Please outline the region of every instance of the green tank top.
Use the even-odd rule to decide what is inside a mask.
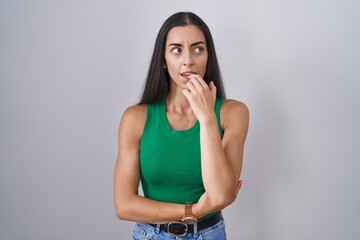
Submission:
[[[183,204],[190,201],[194,203],[198,202],[201,195],[205,192],[202,180],[201,167],[200,138],[200,125],[198,121],[190,129],[184,130],[174,130],[169,126],[166,115],[166,106],[164,100],[156,103],[147,105],[147,116],[140,144],[140,160],[141,180],[144,196],[150,199],[159,201]],[[216,114],[220,136],[222,137],[223,132],[220,123],[220,110],[223,99],[217,98],[214,110]]]

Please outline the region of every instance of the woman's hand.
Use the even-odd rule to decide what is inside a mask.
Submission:
[[[194,114],[197,119],[201,122],[210,116],[214,115],[214,108],[216,97],[216,88],[213,82],[210,82],[209,87],[200,75],[192,74],[194,75],[190,75],[190,79],[187,83],[187,88],[183,90],[183,93],[188,100]]]
[[[194,204],[193,208],[193,212],[196,217],[199,218],[200,218],[214,212],[221,210],[230,205],[236,200],[238,193],[242,185],[243,181],[244,180],[239,180],[233,196],[228,204],[223,206],[220,208],[215,208],[211,202],[211,200],[206,192],[201,196],[198,202],[199,203]]]

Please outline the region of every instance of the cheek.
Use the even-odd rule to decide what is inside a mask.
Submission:
[[[173,62],[168,62],[167,65],[167,69],[168,67],[169,74],[177,73],[178,72],[178,68],[176,64]]]
[[[165,56],[165,58],[166,64],[168,69],[175,69],[178,64],[177,63],[176,59],[169,57]]]
[[[207,62],[208,58],[207,57],[203,59],[202,59],[201,63],[201,67],[203,72],[203,74],[205,74],[207,65]]]
[[[167,65],[167,69],[169,74],[172,79],[177,76],[178,72],[178,65],[175,60],[170,60],[168,59],[166,63]]]

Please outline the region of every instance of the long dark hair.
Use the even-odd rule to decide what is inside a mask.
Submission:
[[[189,12],[178,12],[169,17],[164,23],[160,29],[156,39],[155,45],[150,65],[141,99],[139,104],[144,104],[153,103],[166,98],[167,95],[170,89],[170,77],[167,69],[164,69],[165,57],[165,44],[168,33],[173,27],[191,25],[195,25],[204,33],[208,50],[208,57],[206,71],[204,77],[205,82],[208,84],[213,81],[217,89],[217,97],[221,98],[225,98],[225,93],[223,85],[213,40],[209,28],[203,20],[193,13]]]

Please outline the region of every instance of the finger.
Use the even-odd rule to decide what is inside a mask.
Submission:
[[[188,100],[191,98],[191,93],[189,89],[183,89],[183,91],[182,91],[185,96]]]
[[[210,90],[211,93],[214,98],[216,98],[216,95],[217,89],[213,81],[211,81],[209,86]]]
[[[197,76],[195,75],[191,77],[190,76],[190,81],[192,82],[195,87],[195,88],[201,90],[199,89],[203,88],[203,86],[200,82]]]
[[[238,184],[235,190],[235,199],[236,197],[237,196],[239,191],[241,188],[243,181],[244,180],[240,180],[239,179]]]
[[[191,93],[195,93],[196,92],[196,88],[193,82],[192,83],[192,79],[190,79],[186,84],[186,85],[188,88],[188,89]]]
[[[195,76],[197,80],[198,80],[202,87],[208,88],[209,86],[208,85],[203,79],[200,75],[196,74],[192,75]]]
[[[243,185],[243,180],[241,179],[240,178],[239,183],[241,189],[242,183]]]
[[[242,184],[241,181],[239,181],[237,186],[235,190],[236,195],[238,193],[240,189]]]

